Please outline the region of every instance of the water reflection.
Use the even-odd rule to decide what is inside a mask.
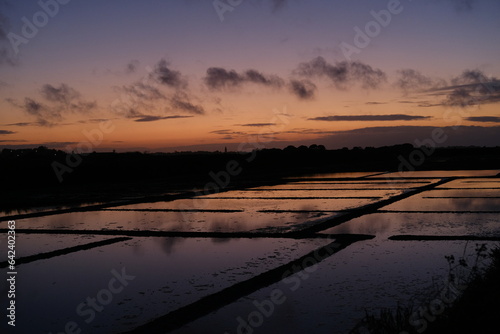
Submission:
[[[327,243],[325,240],[245,239],[230,240],[220,243],[208,239],[190,238],[152,238],[135,238],[129,241],[27,264],[22,267],[23,272],[18,277],[18,284],[24,288],[16,292],[17,317],[28,320],[16,323],[16,330],[20,333],[39,333],[60,332],[68,321],[75,321],[84,333],[116,333],[131,330],[137,326],[197,300],[203,296],[210,294],[274,268]],[[85,322],[86,317],[79,316],[75,311],[78,305],[108,287],[108,283],[113,276],[109,273],[112,269],[121,270],[123,267],[128,275],[136,276],[120,293],[114,294],[112,302],[107,304],[89,324]],[[7,331],[5,322],[1,322],[0,331]],[[0,300],[0,307],[4,308],[7,298]],[[51,307],[46,307],[49,300]]]
[[[311,211],[319,206],[302,204],[297,206],[297,210],[306,210],[301,212],[257,212],[253,211],[233,212],[166,212],[120,211],[104,211],[80,212],[17,220],[17,228],[21,229],[82,230],[138,230],[161,231],[196,232],[235,232],[250,231],[264,228],[281,226],[283,227],[292,226],[327,216],[333,216],[334,212],[323,212]]]
[[[421,195],[413,196],[383,208],[391,211],[455,211],[459,212],[476,211],[500,211],[500,198],[488,198],[484,197],[480,198],[470,198],[466,197],[462,198],[425,198]]]
[[[370,176],[375,176],[382,173],[378,172],[338,172],[336,173],[323,173],[311,174],[298,177],[289,177],[284,179],[304,179],[325,178],[358,178]]]
[[[316,190],[320,189],[345,191],[346,190],[362,191],[369,190],[377,190],[390,191],[400,189],[414,188],[437,182],[438,180],[420,180],[422,179],[408,180],[389,179],[385,180],[370,181],[366,180],[357,182],[351,181],[308,181],[290,183],[282,185],[278,185],[271,187],[252,188],[257,190],[262,189],[308,189]]]
[[[434,170],[430,171],[408,171],[388,173],[380,176],[385,177],[392,177],[396,178],[401,177],[435,177],[439,178],[452,177],[472,177],[470,176],[480,177],[495,176],[499,174],[500,170],[443,170],[437,171]],[[376,175],[372,177],[377,177]]]
[[[379,198],[335,198],[327,199],[323,198],[315,199],[302,199],[294,201],[287,199],[266,199],[256,198],[234,199],[222,199],[199,197],[201,198],[185,199],[169,202],[144,203],[117,207],[115,209],[150,209],[154,210],[163,209],[190,210],[194,209],[201,210],[244,210],[246,213],[265,210],[304,210],[309,209],[331,211],[343,210],[360,206],[377,201]]]
[[[320,263],[314,272],[302,272],[302,276],[296,275],[293,280],[284,280],[256,292],[193,322],[174,332],[176,334],[199,333],[208,328],[215,333],[236,333],[239,325],[238,317],[247,320],[256,310],[255,304],[269,299],[273,291],[280,291],[284,293],[283,304],[276,305],[272,316],[265,317],[254,333],[275,334],[277,327],[281,333],[297,333],[342,334],[348,333],[365,314],[365,309],[376,314],[383,308],[393,309],[399,304],[411,304],[420,305],[421,299],[432,300],[444,284],[448,268],[444,255],[453,255],[457,258],[464,255],[470,259],[474,253],[474,247],[467,247],[467,242],[401,242],[385,240],[372,240],[354,244]]]
[[[27,207],[11,209],[6,209],[0,210],[0,213],[6,216],[9,215],[17,215],[34,213],[43,212],[48,212],[57,210],[61,210],[78,208],[91,205],[95,205],[102,204],[102,202],[87,202],[83,203],[70,205],[41,206],[37,207]]]
[[[398,301],[409,301],[413,296],[426,294],[433,278],[447,274],[444,255],[463,254],[464,242],[408,242],[386,240],[390,235],[456,235],[499,236],[500,232],[498,213],[477,213],[477,211],[500,211],[500,181],[495,179],[479,179],[469,178],[448,183],[434,190],[415,195],[383,208],[400,212],[380,212],[362,216],[323,231],[328,234],[376,234],[375,240],[354,244],[320,264],[315,271],[300,281],[300,287],[291,292],[285,280],[263,289],[181,329],[178,333],[203,332],[210,326],[211,331],[235,332],[235,317],[247,314],[254,309],[253,300],[264,300],[275,287],[287,291],[286,300],[259,330],[263,333],[274,333],[277,325],[284,332],[336,333],[348,331],[364,313],[364,308],[394,307]],[[141,238],[24,265],[20,282],[24,287],[18,297],[20,302],[19,317],[30,318],[22,326],[36,325],[37,331],[56,332],[73,316],[75,307],[89,296],[95,295],[108,282],[110,269],[124,267],[138,279],[83,331],[95,333],[126,330],[156,318],[205,296],[291,261],[329,242],[323,239],[294,240],[284,239],[176,238]],[[143,203],[90,212],[79,212],[18,220],[17,228],[81,230],[133,230],[207,232],[257,231],[262,232],[290,231],[331,218],[341,212],[399,194],[406,190],[439,181],[439,179],[391,179],[319,181],[312,178],[303,181],[168,202]],[[107,238],[72,235],[20,235],[18,247],[24,256],[39,251],[48,251]],[[417,177],[444,177],[458,174],[477,175],[492,171],[438,171],[434,172],[416,172]],[[53,301],[54,308],[46,308],[47,299]],[[446,213],[438,211],[472,211],[465,213]],[[34,332],[26,327],[20,331]],[[4,234],[0,242],[6,241]]]
[[[16,258],[34,255],[36,254],[49,252],[57,250],[99,241],[112,238],[108,236],[80,235],[45,234],[32,234],[16,233]],[[0,236],[0,245],[7,245],[7,233],[2,233]],[[2,258],[0,261],[5,261]]]
[[[409,212],[405,213],[376,213],[360,217],[321,232],[334,234],[343,233],[364,233],[376,235],[379,238],[386,238],[392,235],[468,235],[483,236],[487,237],[500,235],[500,222],[498,214],[470,213],[413,213]]]
[[[181,246],[181,244],[187,239],[183,238],[154,238],[153,241],[156,239],[157,243],[159,244],[161,249],[164,253],[164,254],[169,255],[173,254],[176,250],[175,247],[177,246]]]
[[[370,190],[362,189],[358,190],[312,189],[307,190],[297,189],[282,189],[266,188],[261,190],[257,189],[250,189],[242,191],[231,191],[223,193],[200,196],[200,198],[220,198],[249,199],[253,198],[272,199],[277,199],[284,198],[289,199],[320,198],[324,197],[328,198],[362,198],[360,199],[370,198],[379,199],[383,197],[390,197],[401,192],[397,190],[390,190],[386,191],[378,190]]]
[[[497,189],[500,191],[500,180],[488,180],[466,179],[462,180],[455,180],[444,184],[437,187],[438,188],[458,188],[465,189],[463,188],[484,189]]]
[[[500,188],[496,189],[465,189],[461,188],[451,189],[442,190],[442,189],[437,188],[429,192],[424,193],[422,197],[423,199],[432,198],[462,198],[466,197],[471,198],[491,198],[500,197]]]

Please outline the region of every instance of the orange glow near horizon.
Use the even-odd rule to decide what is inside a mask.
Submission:
[[[427,5],[412,3],[377,34],[350,56],[341,47],[342,43],[355,44],[356,27],[363,27],[377,5],[370,1],[350,2],[340,6],[334,2],[291,2],[271,13],[262,6],[242,6],[222,22],[209,3],[207,11],[200,9],[207,4],[170,1],[150,3],[111,3],[103,8],[91,3],[66,6],[65,11],[22,49],[11,66],[8,61],[0,62],[2,73],[0,84],[0,147],[25,147],[43,145],[59,149],[86,141],[85,131],[98,130],[100,120],[110,120],[116,126],[95,146],[95,150],[180,150],[205,149],[261,140],[270,146],[298,145],[319,142],[330,148],[352,144],[347,135],[352,134],[353,144],[367,146],[406,142],[428,136],[429,128],[462,125],[471,131],[471,144],[498,145],[498,139],[493,132],[484,140],[483,131],[500,124],[498,79],[500,68],[497,49],[493,48],[500,37],[496,33],[499,4],[493,4],[456,15],[453,6],[438,3],[430,15]],[[13,12],[2,12],[15,31],[20,30],[18,17],[31,15],[39,7],[19,2],[12,5]],[[149,19],[140,25],[129,25],[140,9]],[[489,86],[490,92],[471,89],[473,85]],[[424,14],[428,16],[424,25],[419,21]],[[414,132],[404,137],[405,128]],[[88,26],[89,19],[95,20],[95,24]],[[376,136],[388,137],[377,142]],[[335,136],[344,136],[337,143]],[[191,19],[196,12],[196,24]]]

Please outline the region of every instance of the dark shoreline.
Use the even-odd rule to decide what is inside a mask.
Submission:
[[[279,149],[265,149],[246,153],[226,152],[136,153],[92,153],[78,156],[81,162],[71,167],[67,165],[71,156],[65,152],[44,148],[13,150],[3,149],[0,154],[0,180],[3,190],[0,194],[0,210],[20,210],[48,206],[65,207],[142,198],[195,190],[202,191],[208,186],[213,193],[224,190],[274,184],[284,182],[283,178],[319,173],[348,172],[386,172],[402,170],[459,170],[500,169],[500,147],[453,147],[432,149],[433,153],[414,166],[410,164],[412,153],[420,151],[424,148],[414,148],[410,143],[386,147],[326,150],[315,147],[306,147]]]

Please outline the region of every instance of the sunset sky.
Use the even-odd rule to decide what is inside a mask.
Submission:
[[[0,149],[45,146],[69,151],[86,141],[94,151],[132,151],[233,150],[321,143],[328,148],[377,146],[431,141],[434,127],[443,127],[446,135],[440,146],[465,145],[500,146],[500,33],[500,0],[288,0],[173,0],[169,1],[147,0],[42,0],[0,1]]]

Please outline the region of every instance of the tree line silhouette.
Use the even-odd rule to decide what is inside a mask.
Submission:
[[[275,182],[283,177],[326,172],[342,172],[365,171],[374,172],[397,171],[401,157],[407,158],[411,153],[422,148],[416,148],[411,144],[377,147],[359,147],[328,150],[321,145],[263,149],[250,152],[185,152],[161,153],[127,152],[123,153],[109,152],[95,152],[80,155],[81,161],[72,171],[65,174],[62,182],[58,179],[53,167],[54,163],[66,164],[70,153],[41,146],[33,149],[3,149],[0,153],[0,181],[4,190],[0,197],[3,203],[28,203],[35,197],[39,198],[38,202],[49,203],[58,200],[71,200],[67,197],[77,197],[84,193],[93,194],[88,196],[91,200],[106,200],[113,196],[142,195],[152,192],[159,193],[174,190],[201,187],[210,180],[210,172],[215,173],[225,170],[228,162],[233,161],[242,171],[231,179],[232,184],[242,183]],[[432,153],[416,169],[424,170],[441,169],[500,169],[500,147],[447,147],[433,149]]]

